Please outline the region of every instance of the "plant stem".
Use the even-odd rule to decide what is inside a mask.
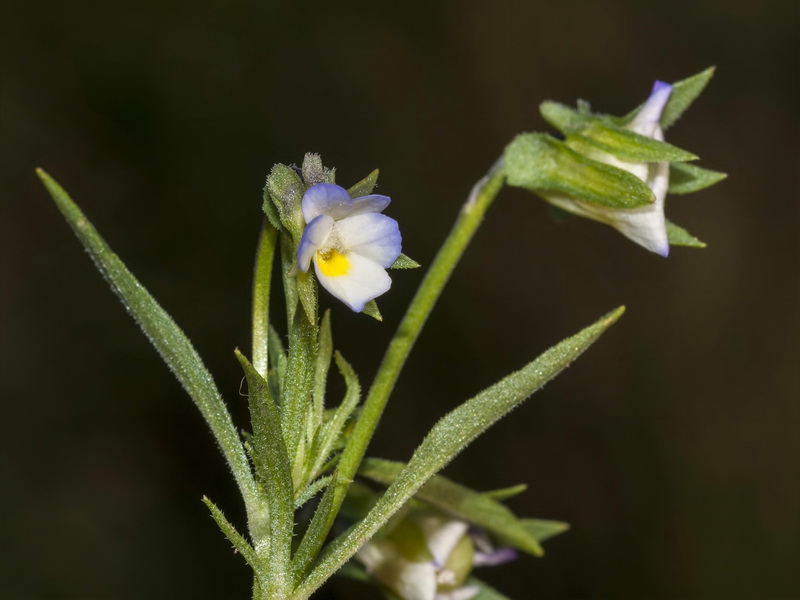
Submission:
[[[277,231],[265,220],[261,233],[257,251],[254,273],[252,308],[252,364],[256,371],[266,380],[268,365],[269,311],[270,289],[277,235]]]
[[[482,221],[486,211],[498,194],[504,181],[503,163],[501,158],[481,180],[475,184],[452,229],[421,283],[388,348],[364,403],[360,417],[356,423],[341,457],[336,478],[340,484],[336,487],[329,521],[326,525],[329,529],[345,497],[349,483],[355,476],[401,370],[410,352],[451,274]],[[294,596],[295,600],[308,598],[313,590],[303,590],[300,595]]]

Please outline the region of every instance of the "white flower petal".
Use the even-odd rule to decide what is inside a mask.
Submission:
[[[467,533],[468,524],[463,521],[449,519],[436,515],[431,515],[419,522],[423,530],[428,548],[433,556],[435,564],[440,568],[446,564],[449,557],[458,542]]]
[[[328,239],[333,229],[334,223],[334,219],[327,215],[322,214],[310,221],[304,230],[298,248],[297,257],[299,268],[304,272],[308,271],[309,264],[316,251],[322,247]]]
[[[369,195],[353,199],[352,206],[348,216],[353,216],[365,213],[380,213],[392,202],[388,196],[378,195]]]
[[[383,267],[374,261],[355,253],[345,253],[338,258],[346,261],[343,274],[328,276],[320,266],[320,258],[318,254],[314,261],[315,269],[319,281],[330,293],[350,307],[354,312],[361,312],[367,302],[379,296],[389,290],[391,286],[391,280]]]
[[[302,213],[307,224],[315,218],[322,214],[326,214],[336,219],[342,218],[348,214],[352,207],[352,201],[344,188],[334,184],[321,183],[310,186],[304,194],[301,203]]]
[[[664,82],[656,81],[653,87],[651,94],[636,116],[627,127],[630,130],[649,137],[654,137],[655,128],[660,128],[660,121],[663,110],[670,97],[672,90],[672,86]]]
[[[396,221],[384,215],[375,213],[366,213],[339,220],[336,224],[336,231],[339,243],[346,252],[356,253],[370,259],[387,269],[400,255],[402,238]]]

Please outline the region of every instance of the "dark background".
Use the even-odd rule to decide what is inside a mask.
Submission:
[[[251,261],[260,223],[261,187],[273,162],[300,162],[305,151],[319,151],[346,187],[380,166],[380,191],[394,198],[388,213],[401,222],[406,253],[428,265],[471,186],[518,131],[547,129],[536,110],[540,100],[588,98],[597,110],[625,113],[644,99],[654,78],[675,81],[715,64],[719,72],[707,91],[668,136],[731,178],[706,192],[668,200],[668,216],[710,244],[706,250],[675,249],[667,261],[645,251],[607,227],[577,218],[556,224],[543,203],[518,189],[503,191],[448,288],[401,379],[372,448],[373,455],[405,460],[440,414],[623,302],[629,313],[574,367],[477,441],[445,473],[482,490],[527,481],[531,489],[510,503],[519,514],[568,520],[574,530],[548,544],[546,559],[525,558],[481,575],[514,598],[797,598],[800,528],[798,191],[798,3],[791,1],[598,2],[505,0],[286,2],[232,0],[5,3],[2,27],[0,231],[2,358],[0,596],[11,599],[246,598],[249,572],[214,526],[199,498],[206,493],[242,524],[236,489],[197,412],[99,277],[32,173],[42,165],[71,192],[116,251],[192,337],[241,424],[245,423],[234,347],[248,348]],[[381,300],[384,324],[351,313],[331,298],[335,340],[368,384],[384,346],[422,274],[396,271],[393,290]],[[338,583],[328,588],[329,598],[367,598],[364,588]]]

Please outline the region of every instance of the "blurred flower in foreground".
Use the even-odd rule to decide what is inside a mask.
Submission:
[[[298,246],[297,257],[299,268],[306,273],[312,260],[320,283],[332,294],[356,312],[361,312],[367,302],[388,291],[392,282],[386,271],[401,254],[401,237],[397,222],[381,213],[390,203],[390,197],[379,195],[369,195],[352,199],[344,188],[331,183],[318,183],[308,188],[302,198],[302,212],[306,225]]]
[[[477,586],[465,584],[474,566],[494,566],[516,558],[516,552],[510,549],[493,550],[485,535],[469,533],[469,523],[425,509],[415,508],[393,528],[388,535],[372,540],[359,551],[357,557],[369,574],[404,600],[471,600],[481,591]]]
[[[587,103],[580,102],[577,110],[555,102],[544,102],[540,108],[543,117],[562,132],[565,139],[561,141],[544,134],[524,134],[517,137],[504,152],[508,184],[527,188],[560,209],[611,225],[627,237],[647,249],[664,256],[668,256],[670,244],[700,247],[706,246],[683,229],[665,220],[664,205],[667,193],[682,194],[700,190],[722,180],[726,175],[687,164],[698,156],[664,142],[663,131],[675,121],[700,93],[714,72],[709,70],[672,85],[657,80],[648,101],[625,117],[592,114]]]

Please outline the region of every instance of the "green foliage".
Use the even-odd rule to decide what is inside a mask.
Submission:
[[[295,170],[285,165],[277,164],[273,168],[267,179],[266,190],[268,192],[269,200],[277,211],[278,220],[284,229],[289,232],[295,243],[299,243],[305,225],[302,214],[301,205],[302,197],[306,188],[302,180]],[[267,205],[267,199],[265,199],[265,213],[272,223],[276,215]]]
[[[363,308],[362,313],[373,318],[378,321],[382,323],[383,318],[378,307],[377,303],[374,299],[367,302]]]
[[[377,184],[379,174],[379,170],[375,169],[365,178],[351,187],[347,190],[348,194],[351,198],[358,198],[372,194]]]
[[[671,194],[681,195],[696,192],[711,186],[727,178],[727,174],[702,168],[695,165],[682,163],[672,163],[670,167],[669,183],[668,192]]]
[[[544,134],[521,134],[514,139],[505,150],[505,171],[509,185],[525,188],[535,192],[542,191],[562,193],[598,205],[613,208],[634,208],[651,204],[654,200],[653,194],[646,184],[630,173],[591,159],[570,148],[564,143]]]
[[[389,268],[394,269],[413,269],[418,268],[421,266],[420,264],[404,254],[400,254],[400,255],[395,261]]]
[[[479,435],[569,365],[622,315],[624,308],[619,308],[577,334],[553,347],[527,366],[497,383],[455,409],[438,422],[416,450],[408,464],[397,476],[366,517],[331,543],[304,582],[295,593],[295,598],[305,598],[348,560],[373,535],[437,472]]]
[[[192,399],[209,425],[233,472],[251,516],[256,510],[257,503],[255,485],[243,446],[229,413],[211,376],[190,341],[169,315],[155,300],[132,274],[106,243],[91,223],[58,183],[41,169],[37,173],[65,218],[105,279]]]
[[[661,126],[665,131],[676,122],[702,92],[713,76],[715,71],[715,67],[711,67],[703,71],[683,80],[673,83],[673,90],[661,116]]]
[[[326,183],[335,184],[335,169],[328,169],[323,166],[321,156],[315,153],[307,153],[304,157],[302,168],[302,174],[306,189],[311,186],[320,183]]]
[[[450,514],[461,518],[484,529],[496,537],[501,538],[512,546],[536,556],[541,556],[543,551],[536,538],[527,531],[520,520],[506,506],[486,495],[472,490],[440,475],[435,475],[416,492],[415,497]],[[404,463],[368,458],[363,461],[359,471],[360,475],[386,485],[391,485],[406,466]]]
[[[203,496],[202,501],[208,508],[213,518],[225,536],[232,544],[234,548],[251,567],[256,573],[261,571],[257,556],[254,549],[226,518],[221,510],[207,497]]]
[[[682,162],[696,160],[698,156],[665,142],[641,135],[610,123],[596,120],[584,128],[567,136],[566,144],[575,150],[593,152],[605,152],[625,161],[632,162]]]
[[[684,229],[669,221],[666,221],[666,227],[668,238],[670,245],[691,247],[698,248],[705,248],[707,245],[689,233]]]

